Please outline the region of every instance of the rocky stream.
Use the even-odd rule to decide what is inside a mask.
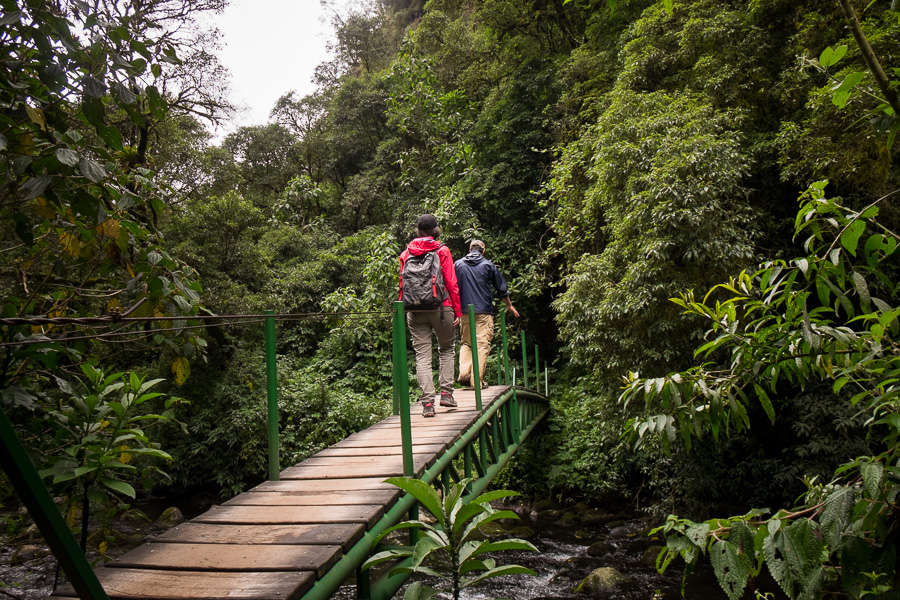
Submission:
[[[528,540],[538,548],[538,552],[503,552],[496,557],[498,564],[518,564],[535,570],[536,576],[521,575],[498,577],[463,592],[465,600],[540,600],[552,598],[585,600],[591,598],[614,600],[674,600],[681,597],[681,566],[675,561],[666,574],[656,572],[655,561],[664,540],[649,535],[654,523],[633,513],[613,512],[581,504],[563,509],[547,504],[505,506],[520,515],[520,521],[488,524],[487,537],[516,537]],[[0,599],[35,600],[48,598],[57,580],[56,563],[23,511],[0,515],[8,525],[0,555]],[[107,543],[102,556],[95,551],[88,558],[96,562],[114,558],[183,520],[181,509],[173,507],[160,511],[148,504],[121,513],[105,527]],[[709,565],[704,565],[688,579],[684,597],[693,600],[725,600],[728,596],[718,587]],[[771,579],[761,578],[743,597],[748,600],[756,598],[755,588],[769,600],[785,598]],[[347,584],[334,596],[339,600],[355,599],[355,587]],[[195,503],[184,507],[188,518],[199,513]]]

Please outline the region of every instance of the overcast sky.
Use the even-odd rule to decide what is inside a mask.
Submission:
[[[331,26],[324,17],[328,16],[317,0],[232,0],[225,12],[216,19],[216,24],[223,35],[223,47],[219,55],[221,63],[229,70],[231,77],[232,102],[249,110],[238,115],[236,124],[228,128],[227,133],[240,126],[265,124],[272,108],[279,97],[291,90],[297,91],[299,97],[309,94],[316,88],[311,82],[316,66],[330,57],[325,48],[331,33]],[[224,132],[217,132],[218,139]]]

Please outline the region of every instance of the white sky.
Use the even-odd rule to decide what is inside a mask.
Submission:
[[[219,60],[231,73],[231,100],[235,105],[247,107],[247,111],[238,114],[235,124],[227,128],[226,132],[216,132],[216,139],[240,126],[265,124],[277,99],[292,89],[302,97],[314,91],[315,87],[311,82],[316,66],[331,58],[325,49],[327,41],[332,35],[331,25],[323,19],[329,16],[317,0],[232,0],[223,14],[217,17],[215,23],[223,35]]]

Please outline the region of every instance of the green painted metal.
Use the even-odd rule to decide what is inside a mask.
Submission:
[[[415,498],[405,493],[384,515],[321,579],[301,598],[305,600],[327,600],[356,570],[371,553],[374,539],[384,530],[404,519],[416,506]],[[495,421],[502,408],[512,397],[511,389],[496,399],[461,437],[423,474],[422,480],[432,483],[440,479],[441,475],[463,450],[474,443],[485,426]],[[497,455],[493,464],[488,467],[484,476],[473,481],[471,494],[476,496],[481,493],[519,447],[507,444],[502,452]],[[407,576],[385,577],[371,584],[369,597],[373,600],[388,600],[401,587]],[[540,395],[525,391],[522,395],[543,401]],[[536,423],[531,423],[524,434],[528,434]],[[545,408],[538,420],[546,413]]]
[[[472,382],[475,388],[476,410],[482,410],[482,401],[481,378],[477,345],[477,339],[475,325],[475,320],[474,305],[468,304],[468,313],[470,337],[472,364]]]
[[[485,491],[487,487],[500,470],[507,464],[510,459],[519,449],[520,444],[511,444],[507,448],[489,468],[485,476],[474,480],[470,485],[469,492],[465,495],[465,500],[471,500]],[[405,582],[409,575],[405,573],[391,577],[386,575],[372,586],[370,600],[390,600]],[[522,433],[523,439],[527,437],[549,410],[546,406],[536,414],[536,418],[530,422]],[[410,566],[411,558],[400,562],[399,566]]]
[[[275,330],[274,311],[269,310],[264,312],[267,316],[265,322],[266,363],[267,389],[268,452],[268,469],[270,481],[277,481],[280,477],[280,472],[277,391],[277,372],[276,353]]]
[[[8,476],[16,491],[41,533],[80,598],[87,600],[108,600],[108,597],[42,481],[4,411],[0,409],[0,465]]]
[[[535,388],[538,393],[540,393],[540,368],[539,353],[539,349],[536,343],[534,347],[535,365]]]
[[[501,385],[503,381],[502,377],[501,368],[502,361],[501,358],[501,349],[498,345],[497,352],[496,364],[497,370],[497,380],[496,378],[497,385]]]
[[[527,348],[525,334],[524,329],[519,333],[521,333],[522,358],[523,380],[523,387],[528,388],[528,369]]]
[[[403,457],[404,475],[408,477],[414,477],[414,471],[412,451],[412,442],[409,397],[409,385],[407,359],[406,330],[405,310],[402,302],[398,301],[394,303],[393,344],[394,386],[397,391],[401,424],[401,436]]]
[[[504,381],[506,385],[510,385],[510,370],[509,365],[508,344],[506,322],[506,311],[500,311],[501,321],[502,351],[504,373],[505,377]]]

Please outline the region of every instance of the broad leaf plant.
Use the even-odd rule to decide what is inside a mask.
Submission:
[[[450,487],[443,499],[432,486],[421,480],[402,477],[393,477],[385,480],[412,495],[436,519],[433,524],[420,519],[402,522],[386,530],[375,540],[375,544],[392,532],[403,529],[416,529],[421,534],[414,545],[397,547],[377,552],[362,565],[363,570],[387,561],[409,559],[390,570],[391,575],[403,573],[431,576],[445,582],[447,587],[438,590],[415,580],[407,589],[403,600],[427,600],[442,592],[448,592],[457,600],[462,590],[493,577],[516,574],[535,574],[532,570],[516,565],[499,565],[487,554],[507,550],[537,550],[531,543],[520,539],[508,539],[493,541],[481,539],[480,526],[503,518],[518,519],[518,515],[508,510],[494,510],[489,502],[519,494],[508,490],[499,490],[486,493],[467,501],[464,496],[471,479],[464,479]]]
[[[895,515],[900,484],[900,345],[900,308],[897,304],[897,249],[900,236],[882,223],[880,205],[887,196],[857,211],[825,196],[825,181],[814,184],[802,195],[794,229],[808,255],[789,261],[772,261],[716,286],[700,299],[691,290],[672,300],[687,312],[708,320],[708,341],[694,353],[703,363],[685,371],[658,378],[644,378],[629,372],[620,400],[627,405],[644,400],[645,416],[631,420],[627,435],[638,445],[656,435],[668,449],[680,443],[689,451],[693,439],[708,435],[718,438],[749,428],[748,412],[756,402],[774,423],[785,387],[805,389],[815,382],[830,382],[832,393],[847,400],[865,418],[870,438],[882,452],[854,458],[839,468],[829,484],[807,481],[807,492],[798,506],[777,510],[759,509],[742,516],[696,523],[672,515],[660,530],[668,540],[656,563],[662,572],[677,555],[685,559],[687,575],[703,555],[708,553],[720,585],[732,600],[740,598],[747,584],[765,566],[790,598],[815,598],[827,593],[843,593],[853,597],[887,597],[897,592],[897,522]]]

